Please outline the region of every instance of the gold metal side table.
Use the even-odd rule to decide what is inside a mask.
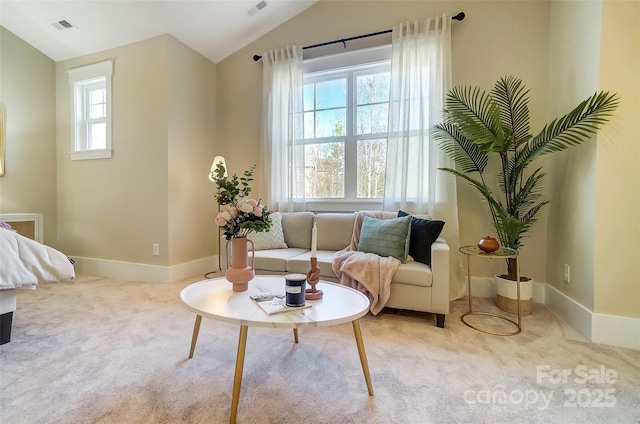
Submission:
[[[520,298],[520,272],[518,252],[513,249],[501,247],[496,251],[489,253],[484,252],[479,247],[472,245],[460,247],[459,251],[463,254],[467,256],[467,273],[468,293],[469,305],[468,312],[461,316],[462,322],[468,326],[474,329],[488,334],[504,336],[512,336],[520,333],[522,329],[521,323]],[[470,267],[471,257],[475,257],[489,259],[505,259],[516,258],[517,280],[517,322],[507,317],[488,312],[474,312],[472,304],[471,283],[471,269]],[[464,318],[468,316],[487,316],[501,319],[515,325],[518,328],[514,331],[509,333],[492,331],[480,328],[469,323]]]

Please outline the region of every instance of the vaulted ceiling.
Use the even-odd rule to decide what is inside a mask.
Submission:
[[[110,1],[94,0],[54,1],[0,0],[0,24],[55,61],[59,61],[93,53],[139,41],[167,33],[171,35],[215,63],[219,62],[312,5],[318,0],[117,0]]]

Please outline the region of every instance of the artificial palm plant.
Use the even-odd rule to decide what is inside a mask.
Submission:
[[[538,158],[546,154],[563,150],[587,141],[607,119],[618,105],[617,95],[606,92],[597,92],[577,105],[571,112],[550,122],[536,135],[530,134],[529,91],[519,77],[506,76],[499,79],[489,93],[476,87],[466,86],[453,88],[446,97],[443,123],[435,126],[434,134],[441,147],[456,163],[458,169],[440,168],[465,180],[477,189],[488,203],[495,228],[502,246],[518,250],[522,245],[522,239],[536,222],[541,210],[548,202],[542,195],[544,174],[541,166],[529,171],[529,166]],[[492,154],[500,158],[501,169],[498,174],[499,193],[492,190],[496,183],[490,184],[485,177],[488,163]],[[516,259],[509,259],[507,279],[516,280]]]

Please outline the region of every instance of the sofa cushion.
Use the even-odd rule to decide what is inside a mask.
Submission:
[[[248,235],[248,238],[254,242],[256,250],[277,249],[284,249],[289,248],[285,241],[281,219],[282,219],[282,215],[278,212],[275,212],[270,215],[272,224],[270,230],[266,232],[253,232]]]
[[[335,279],[336,277],[332,269],[332,263],[335,252],[333,251],[317,250],[317,264],[320,271],[321,278],[328,278]],[[287,267],[287,272],[307,274],[310,269],[310,264],[311,252],[306,252],[288,260]]]
[[[286,245],[292,248],[311,249],[311,235],[314,216],[313,212],[295,212],[293,213],[282,213],[282,223]]]
[[[290,248],[286,249],[278,249],[256,250],[255,255],[255,269],[276,272],[280,272],[284,273],[287,272],[287,261],[291,258],[301,254],[306,251],[303,249]],[[251,252],[249,252],[249,257],[251,257]]]
[[[355,213],[320,213],[315,216],[315,222],[317,226],[317,249],[321,250],[336,251],[344,249],[350,245],[353,232],[353,227],[355,219]]]
[[[414,286],[431,287],[433,282],[433,277],[431,267],[420,262],[413,261],[400,265],[396,271],[392,279],[392,284],[398,284]]]
[[[412,216],[389,219],[378,219],[367,216],[365,216],[361,226],[358,250],[369,253],[374,253],[380,256],[390,256],[399,259],[402,263],[406,263],[409,246],[411,223]]]
[[[444,221],[423,219],[412,216],[409,250],[409,254],[415,261],[430,265],[431,263],[431,245],[439,236],[445,224]],[[398,217],[411,216],[403,211],[398,211]]]

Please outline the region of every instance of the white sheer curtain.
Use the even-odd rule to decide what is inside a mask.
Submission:
[[[445,96],[451,87],[451,18],[444,15],[420,21],[403,23],[393,29],[389,121],[384,210],[403,210],[411,214],[426,214],[445,222],[443,233],[451,249],[450,295],[453,300],[464,295],[465,286],[459,248],[459,235],[456,184],[454,176],[437,169],[441,167],[454,167],[453,163],[441,150],[431,136],[431,129],[434,124],[441,122]]]
[[[263,53],[263,118],[262,127],[260,181],[262,190],[267,189],[268,197],[264,202],[271,210],[285,212],[304,211],[304,146],[300,143],[302,130],[303,85],[302,48],[293,46]]]

